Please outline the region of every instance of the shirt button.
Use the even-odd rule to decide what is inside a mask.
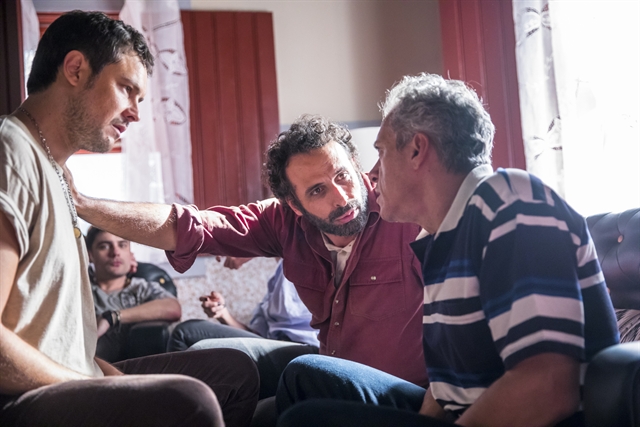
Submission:
[[[377,279],[376,276],[371,276],[371,280],[374,281]]]
[[[331,353],[331,355],[334,355],[335,354],[335,350],[332,350]]]
[[[340,325],[339,322],[335,322],[334,324],[335,326],[339,326]]]
[[[336,298],[335,303],[338,304],[339,302],[338,298],[337,300]]]

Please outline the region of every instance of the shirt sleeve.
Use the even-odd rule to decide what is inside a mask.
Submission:
[[[29,230],[31,222],[35,215],[40,204],[37,198],[30,189],[29,185],[25,181],[26,177],[30,175],[35,178],[38,175],[35,170],[29,174],[26,169],[30,166],[27,161],[22,167],[25,173],[19,173],[16,169],[15,163],[9,155],[8,150],[4,151],[7,147],[2,144],[3,153],[0,154],[0,210],[7,218],[9,222],[14,228],[19,248],[19,256],[21,260],[28,251],[29,245]]]
[[[547,352],[560,353],[585,361],[584,307],[576,252],[584,244],[589,244],[588,239],[580,236],[580,225],[576,226],[578,218],[551,204],[518,200],[502,208],[491,221],[485,224],[485,235],[486,239],[479,277],[481,301],[496,347],[508,370],[528,357]]]
[[[289,230],[282,208],[274,198],[269,200],[235,207],[216,206],[203,211],[198,210],[196,206],[183,206],[174,204],[173,208],[177,226],[177,242],[175,250],[166,252],[167,258],[176,271],[183,272],[189,269],[199,253],[240,257],[251,257],[264,256],[269,257],[282,256],[282,247],[280,243],[283,237],[283,231]]]

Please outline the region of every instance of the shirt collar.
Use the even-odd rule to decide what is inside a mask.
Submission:
[[[415,241],[410,243],[413,251],[418,259],[422,263],[434,240],[440,233],[452,230],[456,228],[463,214],[468,202],[478,185],[493,173],[493,168],[489,165],[482,165],[475,168],[467,174],[455,197],[453,202],[442,223],[434,236],[430,234],[423,229],[418,236]]]
[[[437,238],[440,233],[452,230],[456,228],[470,198],[477,187],[481,182],[493,173],[491,165],[484,164],[476,167],[468,173],[459,189],[451,206],[437,232],[435,238]]]

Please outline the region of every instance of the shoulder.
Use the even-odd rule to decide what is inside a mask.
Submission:
[[[554,191],[537,177],[525,171],[517,169],[499,169],[481,182],[476,188],[468,203],[481,207],[486,211],[491,211],[494,215],[508,210],[513,214],[530,211],[538,211],[547,209],[556,210],[563,210],[567,205]]]
[[[518,200],[527,201],[550,202],[553,191],[538,178],[525,171],[517,169],[499,169],[481,182],[476,189],[474,194],[483,197],[497,196],[504,204],[511,204]]]
[[[564,231],[569,231],[578,237],[584,244],[586,225],[584,218],[574,210],[551,188],[534,175],[522,170],[514,169],[499,169],[478,185],[469,202],[470,206],[479,208],[484,219],[493,222],[494,227],[511,223],[515,223],[528,226],[554,227]]]
[[[16,119],[8,116],[0,117],[0,157],[4,166],[9,166],[17,170],[25,168],[30,165],[35,165],[37,154],[37,147],[34,147],[35,143],[22,124]]]

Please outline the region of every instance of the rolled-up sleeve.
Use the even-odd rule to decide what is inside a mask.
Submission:
[[[189,269],[193,264],[204,242],[204,230],[200,213],[196,206],[192,205],[185,206],[173,204],[172,208],[174,217],[176,219],[177,239],[175,251],[165,251],[169,262],[176,271],[183,273]]]

